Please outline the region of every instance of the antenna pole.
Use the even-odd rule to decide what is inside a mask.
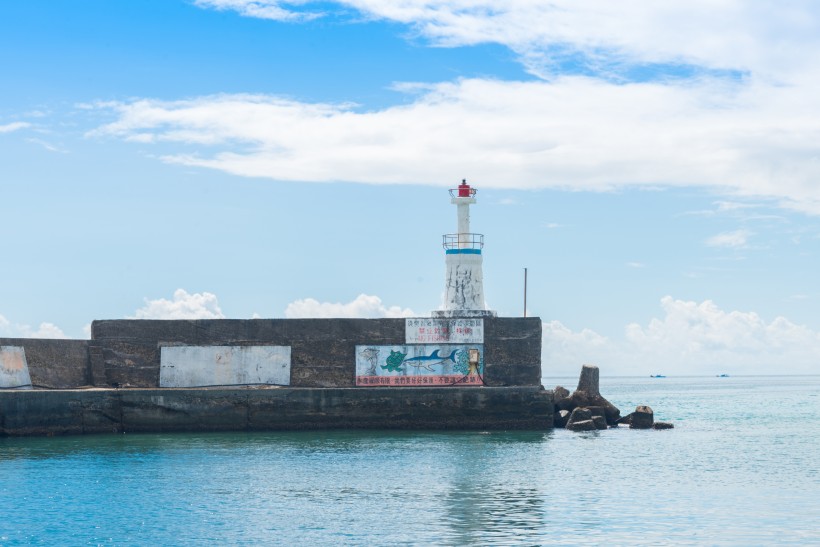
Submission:
[[[527,315],[527,269],[525,266],[524,271],[524,313],[523,315],[526,319]]]

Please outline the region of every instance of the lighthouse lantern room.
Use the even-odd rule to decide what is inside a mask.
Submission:
[[[495,316],[497,312],[486,310],[483,290],[482,255],[484,235],[470,232],[470,205],[475,204],[476,190],[464,181],[456,188],[450,190],[451,201],[457,208],[457,233],[443,235],[443,245],[445,252],[446,270],[445,291],[443,309],[434,311],[432,316],[445,318],[458,317],[480,317]]]

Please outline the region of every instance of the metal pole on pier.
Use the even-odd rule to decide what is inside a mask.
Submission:
[[[527,318],[527,269],[525,266],[524,271],[524,312],[523,316]]]

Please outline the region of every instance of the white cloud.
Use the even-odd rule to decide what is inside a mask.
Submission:
[[[775,4],[757,0],[669,0],[662,2],[631,0],[616,2],[608,0],[555,0],[548,2],[537,0],[404,0],[400,2],[385,2],[381,0],[343,0],[331,3],[324,2],[263,0],[197,0],[196,5],[219,9],[232,9],[244,15],[283,20],[314,17],[318,14],[304,7],[314,4],[341,12],[357,10],[350,18],[356,20],[378,19],[409,25],[421,36],[440,46],[466,46],[484,43],[499,43],[516,52],[531,72],[548,78],[566,58],[580,56],[589,67],[604,74],[618,71],[624,65],[644,65],[654,63],[688,64],[713,69],[727,69],[760,73],[775,79],[787,73],[795,74],[817,62],[819,7],[810,0],[792,0]]]
[[[23,337],[30,338],[43,338],[64,339],[68,338],[64,332],[58,327],[52,323],[46,322],[42,322],[36,330],[25,327]]]
[[[94,132],[144,143],[174,142],[194,145],[192,153],[164,155],[166,161],[280,180],[434,184],[457,179],[467,164],[483,175],[482,186],[504,188],[563,188],[598,191],[627,186],[704,186],[723,189],[727,195],[777,199],[784,206],[820,215],[820,200],[815,183],[820,174],[816,142],[820,142],[820,119],[816,97],[820,92],[820,6],[808,0],[793,0],[775,6],[768,2],[732,0],[609,1],[465,0],[342,1],[329,3],[306,0],[196,0],[198,7],[235,11],[245,16],[290,20],[316,17],[313,6],[351,13],[350,20],[381,19],[409,25],[438,46],[463,46],[492,41],[518,52],[522,61],[545,82],[510,82],[475,79],[441,84],[398,82],[393,87],[419,94],[412,104],[360,113],[350,104],[315,104],[258,95],[222,95],[172,102],[145,100],[97,105],[114,111],[118,119]],[[635,83],[614,75],[651,63],[695,66],[688,76]],[[592,77],[557,77],[564,58],[580,54]],[[734,75],[705,76],[697,68],[735,70]]]
[[[311,298],[297,300],[289,304],[285,311],[285,318],[380,318],[385,317],[390,318],[413,317],[417,315],[411,309],[398,306],[386,307],[378,296],[361,294],[353,300],[347,303],[320,302]]]
[[[758,207],[754,204],[735,202],[731,201],[719,201],[714,203],[717,205],[717,213],[734,211],[748,209]]]
[[[320,12],[302,12],[288,9],[308,2],[276,0],[195,0],[194,4],[200,7],[214,9],[222,11],[227,10],[233,10],[244,16],[282,21],[291,21],[308,20],[321,16]]]
[[[820,143],[820,5],[809,0],[791,0],[777,5],[756,0],[583,1],[492,0],[345,0],[330,3],[305,0],[197,0],[198,7],[235,11],[246,16],[288,20],[316,17],[313,7],[347,13],[352,21],[375,19],[407,24],[438,46],[462,46],[490,42],[510,47],[541,81],[520,82],[473,79],[447,83],[398,82],[392,87],[417,94],[410,104],[364,112],[349,104],[317,104],[260,95],[223,95],[168,102],[147,99],[96,105],[113,112],[117,119],[93,132],[142,143],[183,143],[193,147],[189,153],[164,154],[165,161],[220,170],[237,175],[296,181],[445,184],[460,178],[465,164],[481,175],[481,186],[500,188],[554,188],[601,191],[620,187],[697,186],[719,189],[732,198],[773,199],[783,206],[819,215]],[[621,75],[653,63],[679,67],[677,77],[656,77],[640,83]],[[589,77],[561,76],[567,57],[579,57]]]
[[[718,234],[707,239],[706,244],[711,247],[738,248],[745,248],[752,233],[744,229]]]
[[[475,182],[486,188],[551,188],[604,191],[622,187],[695,186],[719,189],[729,196],[773,199],[785,206],[820,215],[820,195],[815,184],[820,177],[819,152],[813,143],[820,142],[820,108],[815,98],[820,92],[820,77],[810,86],[784,86],[760,81],[729,84],[715,79],[703,79],[683,85],[650,82],[619,84],[583,77],[563,77],[550,82],[508,82],[474,79],[436,85],[409,104],[360,113],[350,104],[314,104],[261,95],[222,95],[170,102],[146,99],[98,106],[113,113],[115,120],[90,134],[149,143],[189,144],[191,152],[163,155],[164,161],[219,170],[238,175],[295,181],[347,181],[382,184],[450,184],[461,177],[466,164],[482,177]]]
[[[584,329],[579,332],[574,332],[556,320],[543,324],[542,337],[542,377],[548,377],[570,375],[577,374],[582,364],[598,364],[605,374],[618,374],[614,368],[621,365],[619,361],[616,365],[612,360],[612,348],[615,344],[609,339],[589,329]]]
[[[632,262],[628,262],[627,265],[628,267],[638,269],[646,267],[645,263],[633,261]]]
[[[27,122],[13,122],[4,125],[0,125],[0,134],[4,133],[8,133],[22,129],[28,128],[32,125]]]
[[[172,301],[162,298],[153,300],[145,299],[145,306],[137,310],[131,319],[221,319],[225,317],[220,308],[216,295],[208,292],[190,294],[182,288],[175,290]]]
[[[64,332],[58,327],[52,323],[48,322],[42,322],[36,329],[26,324],[13,324],[6,318],[0,314],[0,337],[17,338],[43,338],[64,339],[68,338]]]
[[[679,375],[731,373],[736,374],[815,374],[820,372],[820,334],[780,316],[768,323],[754,312],[724,311],[711,301],[697,302],[677,300],[668,295],[661,300],[664,316],[652,319],[645,327],[635,323],[627,325],[623,340],[608,339],[588,329],[576,334],[557,321],[544,324],[543,373],[545,377],[577,373],[583,363],[598,364],[604,374],[631,374],[644,375],[659,373]]]

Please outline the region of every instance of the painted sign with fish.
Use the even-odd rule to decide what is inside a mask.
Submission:
[[[356,385],[369,387],[388,386],[413,387],[426,387],[460,385],[483,385],[484,364],[482,344],[460,345],[445,344],[440,345],[368,346],[356,346]]]

